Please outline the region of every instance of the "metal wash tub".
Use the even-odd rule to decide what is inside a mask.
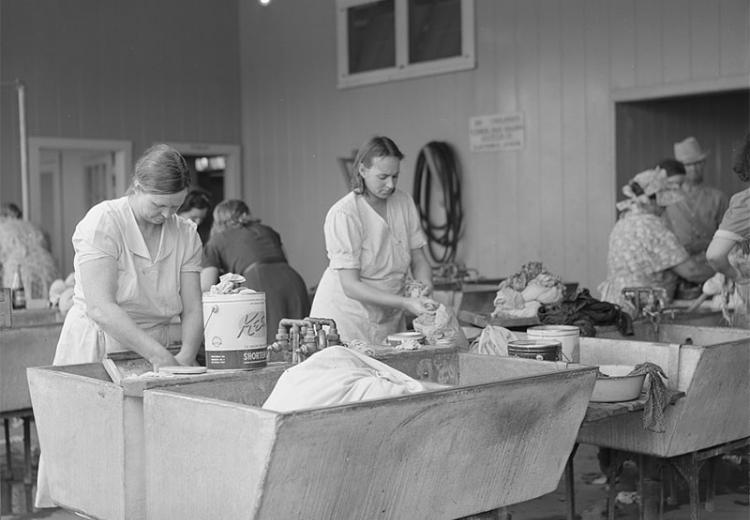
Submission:
[[[579,442],[667,458],[694,452],[750,436],[750,376],[750,330],[715,327],[705,327],[677,324],[662,324],[656,332],[651,326],[637,332],[636,340],[589,338],[581,338],[581,363],[589,365],[612,364],[635,364],[650,361],[662,367],[669,379],[665,382],[669,388],[685,392],[685,396],[665,410],[665,433],[654,433],[643,429],[640,414],[619,415],[606,420],[584,424],[579,433]]]
[[[459,386],[400,397],[284,413],[260,409],[280,374],[272,372],[256,373],[241,380],[201,383],[144,393],[144,412],[147,470],[147,509],[149,518],[316,519],[345,519],[458,518],[538,497],[556,488],[587,407],[597,372],[590,367],[568,369],[562,364],[452,352],[432,365],[432,373],[422,361],[415,363],[404,357],[387,357],[382,360],[415,377]]]

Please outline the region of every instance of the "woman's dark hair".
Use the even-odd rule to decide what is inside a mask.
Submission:
[[[746,182],[750,181],[750,133],[747,133],[744,140],[744,143],[735,151],[732,169],[735,173],[742,181]]]
[[[675,175],[685,175],[686,171],[683,163],[673,158],[665,158],[658,163],[657,167],[665,170],[668,177]]]
[[[22,218],[22,212],[20,208],[15,204],[11,202],[8,202],[1,205],[0,208],[0,217],[6,217],[18,219]]]
[[[374,159],[384,157],[396,157],[399,161],[403,159],[404,155],[397,146],[390,138],[383,136],[374,136],[368,140],[360,147],[353,163],[351,175],[352,191],[358,194],[364,193],[365,188],[364,181],[359,172],[359,165],[361,164],[367,168],[371,167]]]
[[[189,187],[190,183],[190,171],[184,158],[177,150],[165,144],[157,144],[146,150],[136,163],[130,192],[141,191],[145,193],[166,195],[177,193]]]
[[[177,211],[178,214],[189,212],[192,209],[210,209],[211,205],[210,195],[204,191],[195,189],[197,190],[191,190],[187,195],[183,203]]]

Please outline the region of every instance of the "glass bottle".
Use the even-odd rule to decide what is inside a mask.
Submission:
[[[25,292],[22,279],[21,267],[19,263],[15,272],[11,288],[12,298],[11,296],[12,306],[15,309],[22,309],[26,307],[26,301]]]

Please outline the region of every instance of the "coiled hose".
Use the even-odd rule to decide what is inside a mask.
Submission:
[[[434,141],[426,144],[420,151],[417,157],[413,190],[413,197],[417,205],[420,215],[421,226],[427,237],[430,257],[436,264],[446,264],[454,261],[462,231],[463,211],[461,201],[461,191],[460,178],[454,153],[447,143]],[[439,186],[442,192],[445,223],[436,223],[431,201],[440,199],[433,197],[433,181]]]

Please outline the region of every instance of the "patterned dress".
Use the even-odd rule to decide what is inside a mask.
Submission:
[[[674,292],[677,276],[669,269],[689,259],[689,255],[685,248],[680,244],[675,234],[669,230],[661,217],[634,208],[622,214],[610,234],[607,264],[607,278],[599,287],[602,300],[620,305],[625,310],[632,313],[634,309],[622,297],[622,289],[628,287],[663,287],[670,299]]]

